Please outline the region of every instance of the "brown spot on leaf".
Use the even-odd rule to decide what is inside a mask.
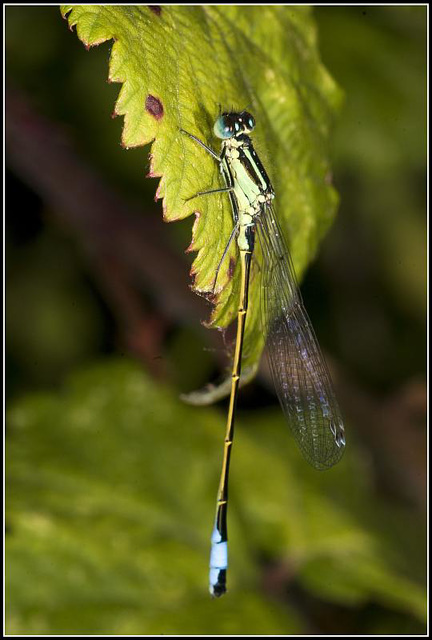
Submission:
[[[162,7],[158,5],[148,5],[148,7],[152,12],[158,16],[160,16],[161,15]]]
[[[236,259],[233,257],[231,257],[229,263],[228,272],[228,276],[231,280],[232,279],[236,265]]]
[[[145,106],[147,112],[151,114],[156,120],[160,120],[164,114],[163,104],[159,99],[152,95],[148,95],[146,99]]]

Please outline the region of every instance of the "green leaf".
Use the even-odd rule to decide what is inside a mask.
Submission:
[[[214,409],[195,409],[180,403],[172,390],[158,386],[135,364],[123,360],[98,364],[74,376],[62,392],[31,395],[15,403],[8,412],[7,503],[7,621],[10,634],[271,634],[302,634],[309,628],[287,601],[280,604],[268,599],[259,587],[263,569],[260,557],[288,565],[287,575],[319,599],[352,606],[371,600],[424,619],[425,601],[422,576],[424,542],[418,538],[423,527],[407,509],[397,513],[373,495],[366,466],[348,454],[337,468],[322,475],[305,464],[289,436],[281,412],[260,411],[239,420],[231,479],[229,594],[216,603],[207,593],[209,538],[213,519],[223,437],[224,416]]]
[[[211,130],[220,109],[250,109],[258,123],[254,140],[275,187],[278,216],[288,236],[297,273],[302,274],[333,219],[337,202],[336,192],[331,185],[327,148],[330,127],[341,98],[339,90],[320,62],[310,7],[174,6],[80,6],[66,5],[61,9],[71,28],[76,25],[79,38],[89,47],[114,38],[110,59],[109,80],[123,83],[114,112],[124,116],[123,143],[127,148],[152,142],[150,175],[160,177],[157,197],[163,199],[164,220],[175,221],[196,214],[189,251],[198,252],[192,267],[193,289],[204,296],[211,293],[215,272],[233,226],[228,197],[223,194],[184,201],[199,191],[220,186],[218,167],[211,156],[179,131],[182,127],[216,150],[220,147]],[[226,257],[218,279],[215,306],[208,325],[212,327],[227,327],[236,316],[239,296],[240,269],[234,243]],[[255,367],[264,346],[259,317],[259,264],[252,275],[243,362],[245,367]]]

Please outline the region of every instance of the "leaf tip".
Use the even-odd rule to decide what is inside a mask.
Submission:
[[[194,212],[195,218],[192,228],[192,235],[191,233],[192,238],[191,242],[187,249],[186,248],[185,253],[189,253],[194,251],[196,250],[194,246],[197,230],[200,218],[201,218],[201,214],[199,211],[195,210]]]
[[[146,176],[148,178],[153,178],[162,177],[162,173],[157,173],[154,169],[154,158],[152,153],[149,153],[148,156],[149,164],[149,168],[148,172]],[[160,197],[156,198],[159,199],[159,198]]]
[[[161,197],[160,193],[161,187],[160,182],[159,185],[156,190],[154,198],[155,203],[156,201],[157,203],[160,198],[161,200]],[[165,209],[164,211],[164,218],[165,216]]]
[[[209,320],[205,320],[201,321],[201,323],[206,329],[215,328],[220,331],[222,331],[223,330],[219,327],[214,327],[214,326],[213,322],[211,317]],[[215,294],[209,293],[203,296],[205,298],[214,305],[216,304],[216,300],[217,296]]]

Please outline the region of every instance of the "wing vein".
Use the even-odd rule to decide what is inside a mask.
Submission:
[[[300,294],[290,254],[272,207],[267,204],[257,218],[257,233],[261,246],[264,263],[261,292],[261,321],[266,340],[266,352],[275,388],[287,421],[304,457],[317,469],[325,469],[335,464],[342,456],[345,444],[345,438],[342,418],[331,382],[330,376]]]

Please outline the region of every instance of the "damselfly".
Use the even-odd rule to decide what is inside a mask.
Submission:
[[[260,243],[264,263],[261,267],[261,321],[266,340],[266,349],[273,380],[284,414],[304,457],[316,468],[321,470],[332,466],[341,458],[345,444],[343,423],[328,371],[300,295],[290,255],[273,208],[274,190],[248,134],[255,128],[255,121],[250,113],[243,111],[220,114],[214,125],[214,134],[222,140],[220,156],[191,133],[181,130],[207,151],[219,164],[225,186],[197,193],[193,197],[227,191],[231,203],[234,227],[216,273],[215,283],[223,260],[233,239],[236,238],[241,264],[241,285],[237,321],[237,330],[232,369],[231,391],[224,446],[222,470],[217,499],[216,517],[211,539],[210,576],[210,593],[216,597],[225,593],[228,562],[227,528],[228,484],[230,457],[233,442],[235,409],[241,372],[242,348],[248,305],[248,290],[256,237]]]

